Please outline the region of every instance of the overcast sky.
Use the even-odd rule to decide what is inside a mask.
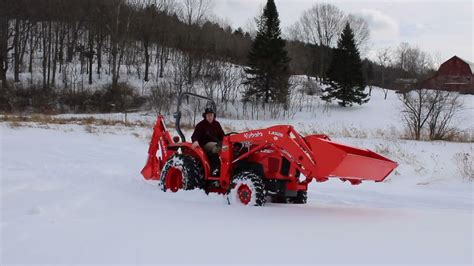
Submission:
[[[416,1],[400,0],[386,1],[348,0],[342,1],[292,0],[275,0],[279,12],[283,30],[298,20],[303,11],[308,9],[316,3],[330,3],[335,5],[345,12],[360,15],[368,20],[371,30],[371,50],[375,51],[382,47],[396,47],[401,42],[408,42],[433,55],[438,54],[439,60],[444,61],[455,55],[474,62],[474,16],[474,0],[441,1],[437,0],[426,1],[422,0]],[[244,28],[246,23],[253,18],[261,7],[265,4],[266,0],[215,0],[214,14],[225,19],[235,28],[240,26]]]

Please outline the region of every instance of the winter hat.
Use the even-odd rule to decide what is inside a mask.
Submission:
[[[215,113],[213,109],[211,108],[206,108],[203,114],[202,114],[204,118],[205,118],[207,114],[211,114],[211,113],[215,115]]]

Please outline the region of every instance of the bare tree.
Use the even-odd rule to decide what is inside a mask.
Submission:
[[[203,67],[203,74],[201,77],[201,81],[203,85],[205,93],[207,97],[214,98],[214,94],[215,94],[217,90],[218,84],[221,78],[221,75],[219,67],[217,61],[209,60],[205,60]]]
[[[247,20],[246,24],[245,22],[244,28],[243,30],[249,34],[252,39],[256,37],[257,31],[257,27],[256,18],[252,18],[248,20]],[[258,17],[261,15],[259,14],[257,17]]]
[[[418,48],[414,48],[409,50],[408,56],[407,60],[408,58],[406,69],[408,72],[412,72],[416,73],[420,75],[425,75],[428,71],[432,69],[432,62],[430,57],[428,53],[422,51]]]
[[[48,59],[50,55],[49,56],[48,47],[48,28],[49,23],[47,22],[41,22],[41,27],[42,45],[42,49],[43,53],[42,58],[42,83],[43,89],[44,89],[48,88],[49,84],[48,79]]]
[[[428,53],[422,51],[417,47],[413,47],[406,43],[401,43],[396,51],[396,63],[399,68],[403,70],[416,76],[424,75],[433,68],[432,60]]]
[[[163,5],[163,1],[158,3],[156,0],[151,0],[141,1],[139,0],[133,3],[133,4],[136,9],[138,17],[134,18],[137,22],[135,31],[143,46],[144,58],[145,64],[144,81],[147,82],[149,81],[150,55],[153,38],[156,31],[157,21],[157,17],[159,9],[158,4]]]
[[[187,58],[181,53],[174,52],[173,55],[170,74],[172,79],[173,91],[177,93],[177,95],[179,95],[184,91],[189,91],[190,88],[187,86],[191,86],[186,82],[187,66]]]
[[[15,18],[14,35],[13,41],[14,53],[14,80],[15,82],[19,82],[19,72],[20,62],[19,57],[20,59],[20,51],[19,53],[20,47],[20,40],[19,42],[20,36],[20,28],[21,20],[17,18],[16,20]]]
[[[355,42],[360,51],[366,51],[366,45],[370,38],[370,31],[368,23],[364,18],[351,14],[350,14],[346,17],[346,21],[350,24],[351,29],[353,30]]]
[[[335,6],[330,4],[316,4],[310,9],[304,12],[300,20],[300,22],[304,32],[308,35],[308,41],[315,44],[328,47],[333,47],[340,33],[345,22],[343,12]]]
[[[10,31],[9,26],[9,21],[8,17],[0,13],[0,79],[2,82],[2,87],[4,88],[8,88],[7,80],[6,75],[8,68],[9,63],[8,56],[9,51],[13,49],[13,46],[9,46],[8,43],[9,38],[13,35],[12,31]]]
[[[227,108],[227,101],[232,97],[231,95],[237,92],[241,85],[241,77],[243,74],[242,68],[233,65],[229,63],[222,62],[220,68],[221,72],[221,76],[219,88],[221,101],[226,103],[226,110]]]
[[[194,43],[194,50],[200,45],[201,39],[199,35],[195,30],[195,26],[202,26],[212,9],[214,4],[212,0],[182,0],[181,13],[181,19],[187,24],[186,41],[189,43]],[[188,84],[192,84],[194,80],[193,67],[195,59],[195,55],[194,55],[192,50],[187,53],[188,57],[188,61],[187,66],[188,71],[187,76],[187,80]]]
[[[406,69],[406,67],[408,59],[408,53],[409,49],[411,49],[409,44],[405,42],[402,42],[398,47],[396,50],[395,54],[396,58],[396,63],[399,69]]]
[[[107,26],[110,32],[111,40],[111,49],[112,65],[111,63],[112,71],[112,87],[115,88],[117,87],[119,75],[120,66],[117,59],[119,51],[119,41],[120,43],[119,37],[120,13],[123,2],[122,0],[117,0],[115,4],[116,4],[116,8],[114,17],[116,18]]]
[[[429,136],[431,140],[444,140],[449,139],[455,137],[459,133],[457,129],[453,124],[455,117],[463,107],[463,104],[460,98],[458,93],[449,92],[445,91],[436,91],[435,93],[439,97],[431,97],[432,100],[437,100],[434,104],[434,108],[432,112],[428,121]]]
[[[175,26],[168,20],[166,18],[174,14],[179,10],[178,6],[174,0],[159,0],[157,6],[157,10],[161,13],[157,15],[156,22],[159,26],[157,28],[156,33],[157,45],[156,60],[159,61],[159,67],[157,67],[157,71],[156,78],[164,78],[164,73],[165,67],[169,60],[170,48],[173,44],[171,40],[172,32],[173,34]]]
[[[385,74],[386,70],[392,63],[392,61],[391,48],[387,47],[389,48],[383,48],[377,51],[377,56],[376,54],[377,60],[378,62],[381,67],[381,72],[380,70],[381,76],[381,85],[383,89],[384,94],[384,98],[386,101],[388,93],[388,88],[386,88],[385,81]]]
[[[158,114],[164,114],[170,111],[175,96],[173,92],[173,85],[168,81],[160,81],[157,86],[152,86],[150,89],[150,94],[151,100],[153,107]]]
[[[334,5],[328,4],[315,4],[312,8],[304,12],[298,23],[299,23],[305,39],[303,41],[318,45],[322,48],[325,47],[329,48],[334,46],[339,35],[345,23],[344,15],[342,11]],[[321,53],[321,66],[320,75],[324,76],[326,67],[327,49],[320,49]]]
[[[402,94],[399,98],[402,103],[402,113],[405,123],[405,124],[409,131],[411,137],[416,140],[420,140],[421,138],[423,129],[432,116],[441,97],[440,91],[433,91],[421,89],[417,89]]]
[[[181,15],[184,22],[188,25],[195,25],[193,24],[202,25],[214,6],[213,0],[182,0]]]
[[[123,0],[111,0],[114,8],[111,19],[110,18],[109,23],[107,26],[110,36],[110,64],[112,76],[112,88],[117,88],[119,78],[121,62],[123,58],[125,47],[127,40],[127,34],[129,33],[130,25],[130,13],[127,14],[125,5]]]
[[[287,27],[284,33],[284,35],[287,40],[294,41],[300,41],[305,39],[304,35],[302,31],[302,28],[300,23],[294,23],[294,24]]]

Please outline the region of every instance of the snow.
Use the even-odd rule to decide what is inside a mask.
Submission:
[[[225,129],[235,131],[268,127],[277,124],[290,124],[303,134],[326,133],[336,142],[370,149],[398,162],[400,166],[382,183],[363,183],[357,187],[337,180],[310,184],[307,205],[285,205],[268,203],[265,207],[228,206],[226,198],[216,195],[206,195],[201,191],[163,193],[156,182],[145,181],[139,173],[147,159],[148,143],[156,117],[153,113],[127,113],[127,121],[144,121],[149,127],[59,125],[23,122],[19,128],[6,122],[0,124],[0,239],[0,264],[170,264],[181,263],[222,264],[226,263],[283,264],[416,264],[473,265],[473,182],[467,181],[458,170],[456,156],[461,153],[474,154],[474,143],[412,141],[403,139],[404,131],[397,95],[390,91],[385,101],[382,89],[375,88],[368,104],[346,109],[318,104],[313,111],[302,110],[289,119],[257,121],[251,120],[218,119]],[[471,137],[474,131],[473,114],[474,96],[464,95],[465,106],[455,123]],[[112,120],[125,120],[124,114],[96,114],[58,115],[57,118],[90,117]],[[192,132],[184,131],[188,139]]]
[[[473,265],[473,184],[462,179],[456,171],[452,156],[457,152],[472,149],[472,144],[440,142],[418,142],[397,140],[338,138],[340,142],[370,148],[382,145],[401,165],[386,183],[364,183],[356,187],[338,180],[310,185],[307,205],[290,205],[268,204],[264,207],[229,206],[223,196],[213,195],[207,196],[201,191],[166,193],[160,191],[156,182],[145,181],[139,173],[146,161],[147,139],[131,134],[138,132],[141,137],[151,133],[151,129],[109,128],[106,132],[88,133],[83,127],[76,125],[64,125],[47,129],[31,127],[10,128],[5,122],[1,126],[1,264],[104,264],[245,263],[289,264],[305,263],[318,264],[460,264]]]

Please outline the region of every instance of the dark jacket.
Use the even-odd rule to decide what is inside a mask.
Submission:
[[[209,142],[215,142],[222,141],[224,136],[224,132],[220,124],[220,123],[215,120],[211,123],[210,123],[205,119],[204,119],[196,125],[196,127],[192,136],[192,142],[198,141],[200,146],[202,147]]]

